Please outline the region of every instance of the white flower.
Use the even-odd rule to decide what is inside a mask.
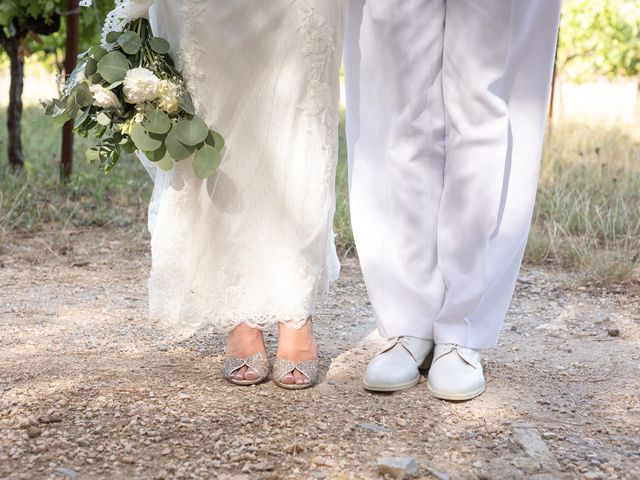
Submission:
[[[119,110],[121,106],[119,101],[116,96],[113,92],[106,89],[102,86],[98,84],[89,86],[94,98],[94,105],[103,108],[114,108]]]
[[[125,22],[127,22],[141,18],[149,18],[149,10],[155,0],[128,0],[114,10],[114,16],[121,19]]]
[[[162,80],[159,85],[158,90],[159,107],[167,113],[173,113],[177,111],[179,107],[178,96],[178,85],[168,80]]]
[[[160,81],[151,70],[143,68],[136,68],[128,71],[125,77],[123,85],[123,90],[125,95],[125,99],[128,103],[137,104],[147,101],[152,101],[156,99],[158,94],[158,88]]]
[[[144,113],[140,111],[138,111],[133,118],[134,123],[141,123],[144,121],[145,117]]]

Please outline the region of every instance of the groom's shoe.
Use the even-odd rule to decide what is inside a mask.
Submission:
[[[433,360],[428,374],[427,387],[428,391],[437,398],[456,401],[469,400],[478,396],[485,391],[485,380],[481,363],[481,351],[450,344],[436,344],[434,351]]]
[[[409,388],[417,384],[420,379],[420,368],[426,367],[434,344],[432,340],[408,336],[403,336],[390,339],[368,365],[364,378],[364,388],[371,391],[390,392]]]

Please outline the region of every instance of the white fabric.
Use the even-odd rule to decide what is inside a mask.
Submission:
[[[199,115],[226,138],[221,170],[204,182],[194,177],[190,158],[179,162],[173,170],[165,173],[143,158],[155,184],[149,210],[149,227],[152,237],[152,268],[148,284],[150,315],[188,328],[209,324],[224,332],[243,322],[258,328],[280,320],[294,327],[301,326],[312,313],[319,295],[326,292],[329,281],[336,278],[339,268],[332,231],[335,197],[334,182],[337,153],[339,74],[346,10],[345,0],[271,0],[262,3],[251,0],[157,0],[149,13],[154,33],[167,39],[174,48],[170,53],[184,73]]]
[[[352,223],[358,252],[381,335],[388,337],[408,335],[474,348],[495,346],[514,288],[523,253],[533,209],[560,7],[560,0],[404,0],[400,3],[383,0],[351,1],[345,58]]]

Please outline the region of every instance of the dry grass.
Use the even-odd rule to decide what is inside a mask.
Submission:
[[[640,142],[632,136],[628,128],[565,123],[557,126],[547,140],[542,167],[538,198],[526,257],[527,261],[534,263],[554,262],[564,267],[578,270],[586,281],[605,284],[631,282],[640,264]]]
[[[552,263],[581,272],[585,282],[626,284],[637,280],[640,260],[640,143],[633,138],[628,128],[563,123],[556,126],[546,145],[534,222],[525,260],[534,264]],[[25,111],[24,128],[25,150],[28,163],[23,172],[15,176],[6,169],[6,130],[0,128],[0,242],[17,232],[28,233],[60,231],[88,226],[125,225],[144,224],[151,187],[151,182],[139,162],[124,159],[111,175],[104,177],[96,166],[85,163],[83,152],[88,146],[87,141],[79,139],[76,146],[75,176],[67,186],[61,186],[58,180],[59,134],[42,115],[37,107],[30,107]],[[345,137],[341,127],[340,161],[338,166],[336,219],[335,226],[338,246],[344,254],[354,247],[349,218]],[[4,124],[4,113],[0,113],[0,121]]]

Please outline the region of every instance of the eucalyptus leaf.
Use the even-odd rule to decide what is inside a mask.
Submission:
[[[126,74],[129,69],[129,63],[125,55],[118,51],[112,51],[107,54],[98,62],[97,69],[97,73],[108,82],[112,83],[124,80]]]
[[[225,143],[223,138],[218,132],[211,130],[204,142],[214,148],[216,148],[220,153],[224,147]]]
[[[117,44],[121,47],[123,51],[129,55],[133,55],[137,54],[140,50],[142,46],[142,41],[139,35],[135,32],[131,31],[127,31],[118,37]]]
[[[67,121],[71,120],[69,113],[65,110],[53,117],[53,125],[57,128],[61,128]]]
[[[74,129],[78,128],[85,122],[88,117],[90,113],[90,108],[88,108],[81,112],[83,113],[75,119],[74,125]]]
[[[134,142],[133,142],[131,138],[128,138],[126,142],[122,146],[123,150],[127,153],[131,154],[131,153],[135,152],[136,148],[136,146]]]
[[[87,150],[85,155],[87,160],[90,162],[98,161],[100,157],[99,152],[96,148],[92,148]]]
[[[94,46],[88,50],[89,55],[95,60],[98,61],[108,53],[107,50],[100,46]]]
[[[174,161],[169,153],[167,152],[163,158],[161,160],[156,163],[160,169],[164,171],[168,171],[172,169],[174,166]]]
[[[177,122],[173,128],[174,132],[179,141],[188,146],[195,146],[203,142],[207,137],[209,133],[209,128],[203,121],[196,117],[189,119],[182,119]]]
[[[168,53],[170,48],[169,43],[165,39],[158,37],[150,37],[148,40],[150,46],[153,51],[159,54],[164,55]]]
[[[195,108],[192,99],[190,95],[186,90],[180,94],[178,99],[179,101],[179,105],[182,110],[188,114],[193,115],[195,114]]]
[[[165,143],[168,152],[174,161],[178,161],[182,160],[190,156],[194,151],[195,147],[182,144],[177,137],[175,133],[175,127],[170,130],[167,136]]]
[[[160,109],[157,109],[152,111],[147,114],[145,120],[143,121],[143,125],[147,132],[158,134],[167,134],[172,127],[172,123],[170,119],[167,114]]]
[[[193,168],[196,175],[201,179],[205,179],[212,175],[217,169],[221,163],[221,159],[219,151],[213,147],[205,143],[201,148],[197,150],[193,162]]]
[[[96,121],[102,126],[106,126],[110,125],[111,122],[111,118],[105,113],[104,112],[100,112],[96,117]]]
[[[106,41],[109,43],[113,43],[117,42],[118,38],[124,33],[122,32],[109,32],[106,37]]]
[[[74,89],[75,102],[76,102],[78,106],[82,108],[90,106],[93,102],[93,95],[90,90],[88,85],[86,83],[82,83],[77,85]]]
[[[163,159],[167,152],[166,146],[162,145],[161,147],[156,150],[152,152],[144,152],[148,159],[152,161],[153,162],[157,162]]]
[[[148,152],[152,152],[160,148],[162,144],[162,140],[155,139],[148,135],[144,128],[141,124],[135,124],[131,130],[131,138],[135,144],[137,148],[143,151]]]
[[[88,77],[87,78],[93,75],[97,72],[97,62],[94,58],[89,58],[86,63],[85,70],[84,69],[85,77]]]

